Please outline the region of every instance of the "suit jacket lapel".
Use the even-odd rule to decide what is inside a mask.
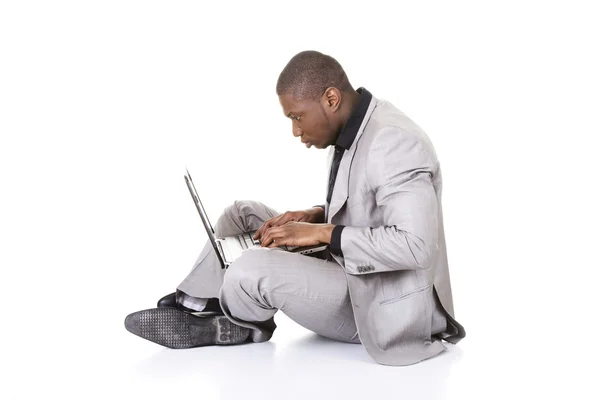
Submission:
[[[332,218],[337,214],[346,202],[348,197],[349,179],[349,174],[353,157],[355,153],[361,136],[377,104],[377,99],[373,97],[370,103],[364,118],[358,131],[354,141],[350,149],[345,151],[340,163],[332,196],[331,203],[326,211],[327,218],[327,222],[331,223]],[[333,159],[334,147],[331,148],[329,166]]]

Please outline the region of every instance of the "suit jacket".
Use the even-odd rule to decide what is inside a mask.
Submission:
[[[424,131],[390,103],[373,97],[351,148],[345,152],[340,163],[330,204],[325,205],[327,223],[346,226],[341,233],[341,246],[343,257],[332,255],[345,270],[359,336],[368,353],[379,363],[389,365],[409,365],[431,357],[445,350],[441,340],[456,343],[465,336],[464,328],[455,320],[445,243],[441,203],[442,181],[439,162],[432,144]],[[333,145],[329,156],[332,161],[334,150]]]

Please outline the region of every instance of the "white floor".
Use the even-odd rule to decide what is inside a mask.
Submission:
[[[199,383],[208,398],[228,399],[247,398],[254,399],[275,398],[298,399],[316,398],[320,399],[369,398],[387,394],[394,397],[440,399],[448,390],[448,379],[454,365],[462,358],[463,352],[460,348],[455,348],[430,363],[407,368],[391,368],[375,364],[361,345],[354,345],[332,341],[297,327],[286,316],[278,317],[279,331],[271,342],[224,348],[205,348],[189,351],[173,351],[153,349],[150,356],[140,357],[141,349],[151,350],[154,346],[137,343],[130,345],[137,350],[128,366],[131,391],[135,393],[137,386],[146,384],[153,379],[161,379],[166,383],[160,387],[167,392],[174,389],[183,394],[188,390],[181,386],[190,381]]]
[[[81,309],[69,314],[67,307],[58,307],[41,316],[41,320],[54,317],[60,327],[60,319],[71,322],[65,329],[44,333],[43,322],[37,328],[38,338],[22,326],[21,343],[29,343],[28,347],[12,347],[8,343],[3,355],[3,361],[13,374],[2,386],[3,399],[37,398],[132,399],[361,399],[368,398],[444,399],[484,398],[488,399],[564,397],[597,399],[597,390],[590,385],[597,368],[585,370],[581,362],[565,364],[571,358],[554,347],[539,347],[534,340],[514,341],[508,332],[507,339],[470,335],[458,346],[448,346],[449,350],[436,358],[408,367],[389,367],[376,364],[361,346],[332,341],[301,328],[280,312],[275,317],[279,326],[272,340],[266,343],[235,346],[206,347],[187,350],[170,350],[132,335],[122,327],[123,312],[117,310],[112,313],[84,314]]]

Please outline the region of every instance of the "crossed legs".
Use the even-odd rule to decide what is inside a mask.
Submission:
[[[208,242],[189,275],[178,287],[178,301],[187,306],[194,305],[200,310],[209,298],[218,298],[225,316],[234,324],[251,329],[250,336],[254,342],[268,341],[276,327],[272,316],[279,310],[302,326],[323,336],[337,340],[353,343],[360,343],[348,291],[345,273],[337,263],[275,249],[257,248],[247,250],[226,270],[222,269],[211,246]],[[258,229],[268,219],[279,213],[261,203],[252,201],[236,201],[224,211],[215,226],[216,236],[228,236]]]

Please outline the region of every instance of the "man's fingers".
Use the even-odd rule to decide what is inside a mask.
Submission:
[[[277,227],[273,227],[266,230],[263,237],[261,241],[261,247],[276,247],[283,244],[281,242],[283,238],[282,229]],[[278,239],[280,243],[276,243]]]
[[[271,227],[275,227],[283,225],[288,219],[289,221],[289,215],[283,214],[277,218],[271,225]]]
[[[293,213],[287,212],[285,213],[266,221],[257,231],[254,236],[255,239],[260,239],[262,247],[276,247],[286,244],[287,236],[281,228],[297,221]],[[273,241],[279,239],[279,242],[273,243]]]
[[[281,246],[281,243],[277,243],[276,240],[273,240],[270,245],[266,246],[269,248],[273,248]]]
[[[257,231],[255,235],[255,239],[260,239],[265,233],[269,229],[273,227],[278,227],[286,224],[289,222],[293,222],[297,220],[296,216],[294,212],[288,212],[290,211],[284,213],[270,219],[265,222],[261,228]]]
[[[260,239],[263,234],[264,234],[265,230],[269,229],[272,225],[275,220],[279,218],[279,216],[276,216],[266,221],[263,224],[257,231],[254,236],[254,239]]]
[[[267,222],[265,222],[255,233],[253,238],[256,239],[260,239],[263,234],[266,227]]]
[[[285,237],[282,231],[277,231],[276,233],[271,235],[271,241],[268,245],[267,247],[272,248],[278,247],[284,245],[285,243]]]
[[[262,247],[266,247],[269,243],[270,245],[270,229],[266,229],[263,233],[261,239],[260,238],[261,245]]]
[[[262,245],[262,241],[265,239],[264,237],[267,231],[272,228],[282,226],[287,224],[291,222],[295,222],[300,218],[296,218],[295,213],[289,211],[284,213],[270,219],[264,222],[262,226],[254,233],[253,239],[260,239]]]
[[[267,247],[271,244],[272,240],[272,238],[270,234],[269,233],[265,233],[265,235],[263,235],[260,242],[262,247]]]

